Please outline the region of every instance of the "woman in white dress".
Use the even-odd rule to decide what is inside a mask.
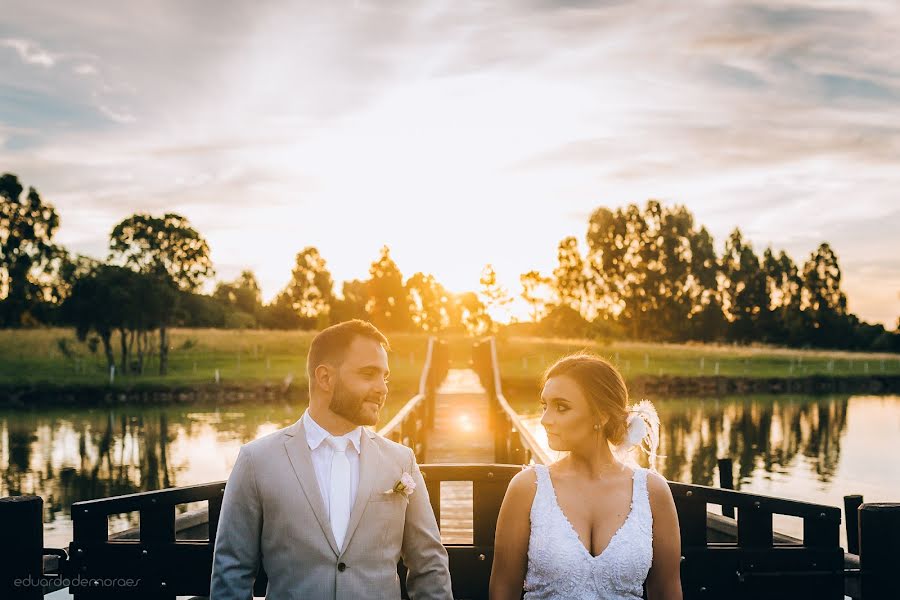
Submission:
[[[490,590],[491,600],[520,600],[524,588],[526,600],[579,599],[641,600],[645,587],[648,600],[682,600],[680,577],[680,537],[676,510],[669,486],[662,476],[627,459],[631,450],[641,448],[649,454],[651,469],[654,465],[659,427],[656,411],[648,400],[629,406],[627,389],[620,373],[609,362],[590,354],[577,354],[559,360],[546,371],[541,397],[542,419],[551,449],[570,453],[550,466],[534,465],[513,477],[498,516]]]

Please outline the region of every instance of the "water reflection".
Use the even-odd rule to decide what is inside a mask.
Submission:
[[[45,412],[0,412],[0,496],[27,494],[41,495],[44,500],[47,543],[60,542],[64,545],[70,532],[69,510],[72,503],[83,500],[227,479],[241,444],[294,422],[306,407],[265,405],[261,406],[230,406],[224,409],[195,407],[130,408],[103,410],[74,409]]]
[[[798,455],[809,458],[819,481],[829,482],[834,476],[840,458],[841,438],[846,430],[849,397],[831,397],[821,398],[765,397],[716,400],[671,400],[657,403],[662,425],[660,453],[666,457],[661,463],[661,471],[668,479],[711,485],[715,482],[717,457],[731,457],[735,464],[736,487],[749,481],[757,468],[769,472],[787,470]]]
[[[227,479],[242,444],[296,421],[305,406],[245,404],[222,407],[164,407],[97,409],[60,409],[38,412],[0,412],[0,496],[36,494],[45,498],[45,545],[62,547],[71,539],[70,505],[82,500]],[[716,462],[721,456],[734,459],[736,487],[744,490],[839,506],[843,494],[862,493],[868,501],[900,501],[900,463],[894,447],[900,436],[900,396],[767,396],[699,399],[656,400],[662,423],[660,471],[669,479],[714,486],[718,480]],[[471,436],[471,444],[487,435],[484,425],[457,411],[448,423],[460,437]],[[531,426],[540,439],[545,432],[539,425],[534,398],[509,398],[522,413],[531,413]],[[397,407],[387,408],[385,420]]]
[[[706,485],[716,485],[718,481],[717,458],[730,457],[734,460],[736,488],[841,507],[843,494],[863,493],[868,501],[897,501],[900,497],[900,462],[893,448],[900,435],[900,396],[889,396],[774,396],[679,399],[655,401],[662,423],[659,469],[668,479]],[[539,437],[543,432],[531,403],[520,402],[518,406],[532,411],[531,425]]]

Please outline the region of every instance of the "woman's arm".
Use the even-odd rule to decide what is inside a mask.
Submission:
[[[527,556],[530,533],[530,511],[536,491],[536,475],[533,469],[525,469],[511,480],[505,495],[499,512],[495,537],[494,553],[489,592],[491,600],[521,600],[527,565]]]
[[[681,544],[677,513],[671,491],[667,482],[662,476],[651,472],[648,476],[647,483],[653,520],[653,556],[652,565],[646,582],[647,596],[648,600],[682,600],[680,573]]]

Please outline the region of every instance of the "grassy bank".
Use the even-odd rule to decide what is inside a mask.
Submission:
[[[589,340],[501,337],[497,346],[503,380],[526,384],[535,383],[544,369],[561,356],[580,350],[588,350],[612,360],[628,379],[644,376],[792,378],[819,375],[834,377],[900,375],[900,355],[892,354],[693,344],[660,344],[633,342],[602,344]],[[220,384],[237,386],[282,385],[289,376],[294,387],[306,388],[305,359],[313,333],[301,331],[176,329],[171,332],[170,368],[167,377],[157,376],[158,362],[152,354],[145,364],[145,375],[116,376],[113,387],[130,388],[188,387],[214,384],[218,370]],[[31,330],[0,330],[0,386],[8,387],[40,385],[63,388],[107,386],[110,378],[101,349],[92,354],[86,345],[77,341],[71,329],[35,329]],[[391,334],[392,391],[404,396],[415,391],[423,365],[427,336],[420,334]],[[471,353],[472,337],[449,336],[452,366],[467,367]]]
[[[220,385],[250,387],[268,384],[280,386],[290,377],[293,387],[306,388],[305,362],[310,342],[315,333],[300,331],[190,329],[174,329],[171,333],[171,345],[168,376],[158,376],[158,358],[152,355],[145,360],[144,375],[115,375],[112,388],[130,389],[171,387],[176,388],[214,384],[217,372]],[[78,342],[71,329],[35,329],[31,330],[0,330],[0,387],[43,386],[54,388],[69,388],[109,386],[110,376],[102,350],[92,353],[85,344]],[[390,336],[392,347],[389,357],[394,391],[403,390],[403,395],[416,389],[423,366],[427,337],[423,335],[395,334]],[[113,336],[114,350],[118,343],[118,336]]]
[[[626,378],[670,376],[685,377],[706,377],[710,376],[764,378],[791,378],[818,375],[830,377],[852,377],[884,375],[900,375],[900,354],[791,349],[761,346],[755,347],[703,344],[661,344],[634,342],[599,344],[591,340],[574,340],[512,337],[498,340],[497,350],[503,379],[518,383],[537,382],[544,370],[557,359],[569,353],[586,350],[607,358],[617,366]]]

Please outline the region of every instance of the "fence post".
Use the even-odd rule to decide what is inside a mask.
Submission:
[[[718,464],[720,487],[723,489],[734,490],[733,473],[733,466],[731,458],[722,458],[717,460]],[[734,519],[735,517],[735,507],[723,505],[722,508],[722,515]]]
[[[900,571],[900,503],[867,503],[859,507],[860,587],[863,599],[894,598],[897,590],[897,576]]]
[[[43,592],[40,582],[43,575],[43,541],[42,498],[37,496],[14,496],[0,499],[0,530],[3,534],[0,544],[0,598],[11,600],[43,599]]]
[[[859,508],[863,503],[863,495],[848,495],[844,497],[844,512],[846,524],[847,544],[847,553],[859,555]]]

